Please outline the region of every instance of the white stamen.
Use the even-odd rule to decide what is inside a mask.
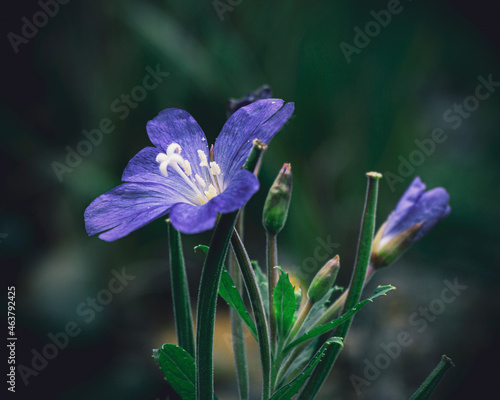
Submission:
[[[219,175],[221,173],[221,169],[220,168],[216,162],[210,162],[210,170],[213,176],[214,175]]]
[[[168,157],[169,158],[165,153],[159,153],[156,158],[156,162],[162,163],[160,162],[168,161]]]
[[[197,174],[195,174],[195,178],[200,186],[204,188],[206,187],[206,182]]]
[[[189,176],[193,173],[192,172],[191,166],[188,160],[184,160],[184,170],[187,176]]]
[[[216,196],[221,192],[216,176],[222,175],[221,169],[217,163],[212,161],[209,162],[207,155],[203,150],[197,150],[198,155],[201,167],[207,167],[211,175],[207,175],[208,181],[196,173],[192,179],[193,170],[189,161],[185,159],[180,155],[182,150],[181,146],[177,143],[171,143],[167,148],[166,153],[158,153],[155,161],[159,163],[159,170],[163,176],[168,177],[168,171],[169,167],[175,171],[193,190],[199,203],[204,204]],[[209,188],[205,191],[202,190],[208,187]]]
[[[200,163],[199,165],[203,167],[203,166],[207,166],[208,167],[207,158],[206,154],[201,150],[198,150],[197,152],[201,162]]]
[[[167,148],[167,152],[165,153],[169,156],[173,155],[175,153],[180,154],[182,149],[180,145],[176,143],[171,143]]]
[[[204,192],[205,195],[208,199],[209,200],[218,195],[216,188],[211,184],[210,183],[208,190]]]
[[[161,162],[160,167],[159,166],[160,171],[163,176],[168,177],[167,166],[168,168],[168,161],[164,161],[166,162]]]

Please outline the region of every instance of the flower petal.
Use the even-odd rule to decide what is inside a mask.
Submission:
[[[174,171],[170,169],[168,171],[168,177],[163,176],[159,169],[159,163],[155,160],[159,152],[158,148],[152,147],[146,147],[133,157],[129,162],[122,175],[122,181],[129,182],[144,182],[157,183],[169,187],[171,191],[176,191],[179,195],[183,196],[185,201],[190,202],[196,202],[196,195],[192,188]]]
[[[421,180],[420,177],[417,176],[402,196],[393,212],[389,216],[384,231],[384,236],[392,236],[409,228],[412,225],[403,224],[406,218],[408,213],[416,204],[424,193],[426,186]],[[407,228],[401,228],[402,224]]]
[[[134,156],[129,162],[122,175],[122,181],[127,182],[155,182],[163,184],[166,178],[161,173],[159,169],[159,164],[156,160],[156,157],[160,152],[158,148],[154,147],[146,147]]]
[[[415,208],[411,210],[408,216],[409,220],[420,218],[419,222],[424,221],[423,225],[415,237],[412,242],[416,242],[428,233],[436,224],[450,213],[451,209],[449,205],[450,197],[446,190],[443,188],[439,187],[431,190],[423,194]]]
[[[200,127],[193,117],[187,111],[173,108],[162,110],[157,117],[147,123],[147,131],[151,142],[163,152],[166,152],[168,146],[172,143],[178,143],[182,149],[181,155],[190,162],[194,173],[201,174],[201,167],[199,167],[199,159],[197,150],[203,150],[208,157],[209,154],[207,141],[205,135]]]
[[[253,194],[257,192],[259,188],[259,182],[255,175],[249,171],[245,170],[239,170],[233,177],[225,190],[210,201],[215,203],[217,211],[221,213],[227,213],[235,211],[241,208],[246,204]]]
[[[224,186],[230,182],[233,174],[237,171],[241,169],[252,148],[254,139],[258,139],[267,144],[291,116],[293,112],[294,107],[293,103],[288,103],[283,107],[283,100],[277,99],[263,99],[255,102],[236,111],[225,124],[214,145],[214,159],[220,166],[224,174]]]
[[[172,207],[169,218],[174,228],[183,233],[188,234],[193,234],[198,233],[212,229],[215,225],[218,213],[217,212],[216,206],[211,200],[209,202],[203,205],[199,206],[183,203],[178,203]]]
[[[87,208],[84,213],[86,229],[89,236],[106,231],[99,236],[102,240],[112,241],[120,238],[162,216],[167,214],[172,205],[178,202],[187,201],[175,191],[163,185],[152,183],[125,183],[96,198]]]

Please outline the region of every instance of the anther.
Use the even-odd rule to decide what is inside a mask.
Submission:
[[[213,176],[214,175],[219,175],[221,173],[221,169],[220,168],[216,162],[210,162],[210,170]]]
[[[200,163],[199,165],[203,167],[203,166],[207,166],[208,167],[207,158],[206,154],[201,150],[198,150],[197,152],[201,162]]]
[[[209,200],[216,196],[217,196],[217,191],[215,187],[211,184],[210,183],[208,190],[204,192],[205,195],[208,199]]]

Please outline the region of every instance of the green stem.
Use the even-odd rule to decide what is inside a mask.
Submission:
[[[274,306],[273,299],[274,288],[276,287],[277,277],[277,271],[274,267],[278,265],[277,246],[277,234],[266,233],[267,243],[267,269],[268,287],[269,311],[269,318],[271,338],[271,345],[272,347],[276,346],[276,319]]]
[[[262,400],[268,400],[271,395],[271,354],[268,329],[264,305],[253,269],[251,265],[251,261],[237,232],[234,231],[231,241],[232,246],[236,256],[249,297],[256,324],[263,377],[263,385]]]
[[[426,400],[430,398],[436,387],[444,376],[448,369],[454,366],[452,360],[445,355],[443,355],[441,360],[437,366],[433,370],[422,384],[412,396],[409,400]]]
[[[229,214],[222,214],[216,227],[212,238],[209,251],[206,257],[202,272],[199,291],[197,314],[197,322],[196,373],[196,400],[206,400],[213,399],[214,395],[213,380],[213,345],[216,305],[219,285],[223,263],[226,256],[229,243],[233,229],[235,225],[238,212],[234,212]]]
[[[243,321],[237,315],[231,307],[230,312],[230,316],[233,341],[233,350],[239,391],[241,400],[249,400],[249,375],[247,361]],[[241,275],[234,253],[231,253],[229,260],[230,271],[237,290],[241,295],[243,292],[243,284]],[[244,210],[242,209],[238,217],[237,224],[237,230],[241,237],[243,232],[243,214]]]
[[[188,352],[190,355],[194,356],[195,350],[193,323],[191,311],[190,298],[187,281],[187,277],[185,267],[180,233],[169,223],[168,226],[169,248],[171,280],[174,314],[178,345]]]
[[[363,288],[370,259],[372,243],[374,231],[378,192],[378,185],[381,174],[371,172],[366,174],[368,179],[364,210],[362,220],[355,265],[349,289],[342,313],[343,314],[353,308],[359,301]],[[341,345],[333,344],[327,351],[324,358],[315,368],[309,380],[300,395],[298,400],[312,400],[320,389],[324,381],[328,375],[341,349]],[[338,327],[334,336],[342,337],[345,340],[347,333],[352,322],[352,318]]]
[[[213,350],[216,304],[220,280],[223,264],[239,211],[221,215],[212,237],[209,251],[205,259],[200,282],[197,312],[197,342],[195,362],[196,372],[196,400],[213,400],[214,396],[213,383]],[[243,168],[253,172],[267,146],[264,143],[254,140],[252,149]]]

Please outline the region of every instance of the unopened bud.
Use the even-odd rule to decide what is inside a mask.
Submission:
[[[308,297],[311,303],[315,303],[324,297],[332,287],[334,283],[338,273],[340,266],[340,262],[339,257],[337,254],[333,259],[329,260],[317,273],[314,278],[309,287],[308,293]]]
[[[419,231],[423,223],[419,223],[414,225],[402,232],[392,237],[388,237],[383,234],[386,224],[384,223],[377,233],[372,243],[371,258],[371,262],[374,269],[375,269],[387,266],[392,263],[403,254],[412,243],[415,237]]]
[[[291,164],[284,164],[272,186],[269,191],[264,207],[263,214],[263,223],[264,227],[268,233],[275,234],[279,233],[282,229],[286,221],[291,198],[292,184]]]

